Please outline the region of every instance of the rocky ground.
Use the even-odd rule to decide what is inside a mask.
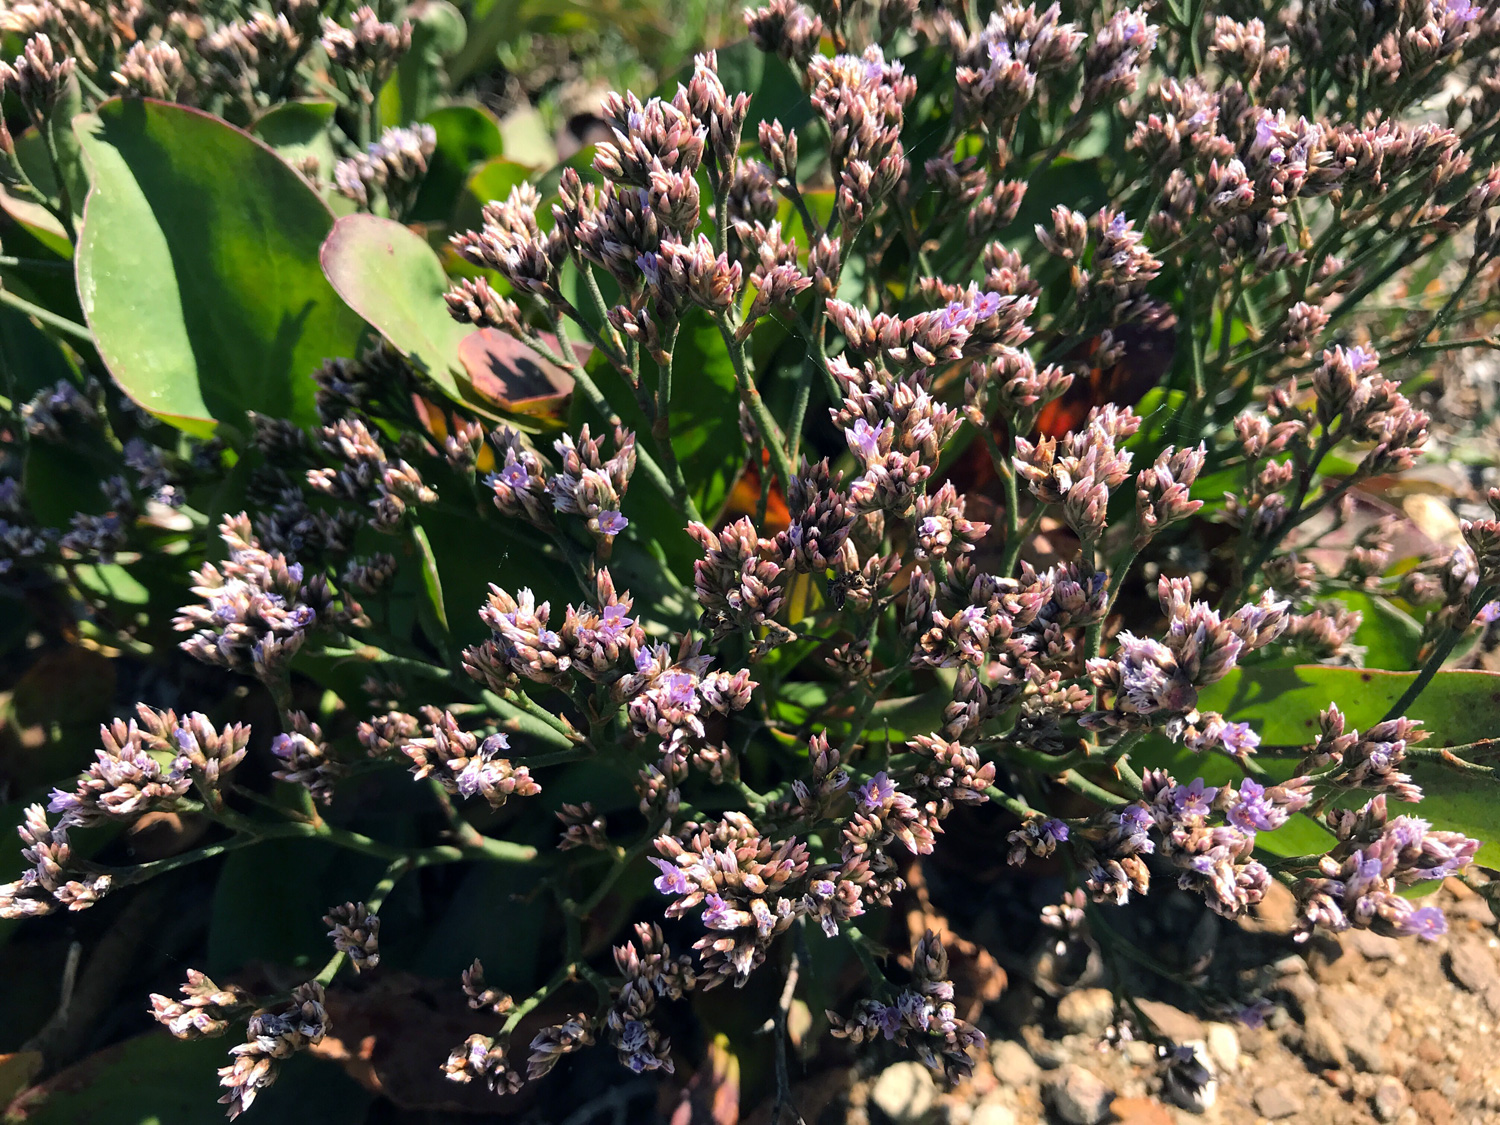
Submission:
[[[1432,944],[1386,939],[1363,931],[1297,946],[1289,940],[1290,902],[1278,897],[1256,918],[1219,936],[1214,962],[1242,960],[1239,979],[1272,1001],[1263,1026],[1250,1027],[1159,1000],[1142,1000],[1133,1019],[1117,1022],[1113,993],[1082,979],[1055,998],[1030,988],[1008,990],[1010,998],[990,1007],[990,1055],[969,1081],[950,1093],[939,1092],[920,1063],[902,1062],[864,1076],[816,1118],[856,1125],[1029,1125],[1033,1123],[1152,1125],[1286,1121],[1341,1125],[1465,1125],[1500,1121],[1500,1056],[1494,1031],[1500,1024],[1500,940],[1490,906],[1470,889],[1452,881],[1440,893],[1453,925],[1449,935]],[[1194,1048],[1201,1070],[1188,1063],[1169,1068],[1149,1041],[1148,1020],[1163,1038]],[[1279,942],[1286,950],[1256,967],[1254,961]]]

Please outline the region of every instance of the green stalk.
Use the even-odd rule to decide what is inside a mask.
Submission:
[[[363,901],[370,914],[377,914],[390,892],[405,873],[410,870],[412,865],[403,858],[391,863],[381,880]],[[338,973],[347,957],[345,952],[338,950],[313,980],[325,987],[329,985]]]
[[[1472,620],[1472,615],[1462,628],[1451,628],[1425,663],[1415,679],[1386,713],[1381,721],[1387,721],[1401,716],[1429,684],[1466,631]],[[1470,603],[1476,612],[1495,597],[1497,588],[1492,585],[1476,589]]]
[[[727,313],[721,313],[716,319],[733,364],[741,398],[755,421],[771,460],[773,470],[780,481],[784,491],[789,491],[794,472],[787,451],[785,438],[766,405],[749,371],[743,343],[737,339]]]
[[[89,329],[22,298],[6,289],[0,288],[0,302],[29,315],[45,325],[89,344],[94,345],[94,339]]]

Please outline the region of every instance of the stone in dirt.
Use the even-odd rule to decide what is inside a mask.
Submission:
[[[1401,944],[1397,939],[1380,935],[1368,930],[1355,928],[1347,931],[1341,935],[1339,939],[1344,946],[1352,949],[1367,960],[1394,960],[1402,951]]]
[[[1447,955],[1448,969],[1455,980],[1464,988],[1480,996],[1495,1015],[1500,1015],[1500,968],[1493,953],[1482,941],[1472,939],[1455,942]]]
[[[1393,1019],[1384,1002],[1369,993],[1349,986],[1333,990],[1326,990],[1321,998],[1323,1009],[1330,1024],[1337,1029],[1349,1057],[1361,1070],[1378,1074],[1388,1069],[1383,1046],[1393,1030]]]
[[[1263,899],[1238,920],[1239,925],[1249,932],[1280,936],[1290,935],[1296,928],[1299,919],[1295,897],[1291,891],[1280,883],[1273,882],[1267,888]]]
[[[1206,1039],[1207,1053],[1220,1075],[1232,1074],[1238,1069],[1241,1049],[1238,1035],[1232,1026],[1222,1023],[1213,1023],[1208,1025]]]
[[[986,1101],[979,1104],[974,1110],[972,1115],[969,1119],[969,1125],[1016,1125],[1017,1115],[1010,1107],[995,1101]]]
[[[1413,1097],[1413,1104],[1422,1120],[1431,1125],[1450,1125],[1454,1120],[1454,1109],[1450,1103],[1438,1090],[1421,1090]]]
[[[892,1125],[913,1125],[924,1120],[935,1106],[937,1091],[928,1068],[919,1061],[905,1061],[886,1068],[877,1078],[871,1093],[871,1103]]]
[[[1388,1076],[1381,1079],[1371,1099],[1372,1107],[1378,1120],[1385,1123],[1395,1122],[1410,1103],[1411,1097],[1405,1086],[1397,1079]]]
[[[1258,1112],[1263,1116],[1271,1120],[1277,1120],[1294,1116],[1302,1112],[1302,1103],[1296,1096],[1277,1086],[1266,1086],[1255,1091],[1252,1100]]]
[[[1205,1038],[1204,1024],[1198,1018],[1161,1001],[1142,999],[1136,1005],[1161,1035],[1178,1044]]]
[[[1057,1014],[1058,1020],[1065,1032],[1086,1034],[1096,1037],[1101,1036],[1114,1019],[1114,996],[1107,988],[1088,988],[1073,991],[1062,998],[1058,1005]]]
[[[1034,1087],[1040,1080],[1042,1071],[1024,1046],[1012,1040],[997,1040],[992,1043],[990,1054],[991,1067],[999,1081],[1004,1085],[1017,1089]]]
[[[1311,1016],[1304,1023],[1302,1051],[1305,1056],[1315,1062],[1338,1068],[1348,1067],[1348,1055],[1338,1029],[1328,1020],[1320,1016]]]
[[[1115,1098],[1110,1107],[1111,1112],[1118,1125],[1174,1125],[1174,1119],[1169,1110],[1160,1102],[1153,1098],[1146,1097],[1126,1098]]]
[[[1063,1066],[1046,1084],[1048,1099],[1058,1116],[1069,1125],[1097,1125],[1109,1115],[1113,1093],[1104,1082],[1089,1071],[1075,1064]]]

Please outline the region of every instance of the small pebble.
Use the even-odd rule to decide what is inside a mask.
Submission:
[[[1099,988],[1077,989],[1063,997],[1058,1006],[1057,1012],[1058,1022],[1066,1033],[1086,1034],[1095,1037],[1100,1037],[1113,1021],[1115,1012],[1114,996],[1108,989]]]
[[[1104,1082],[1091,1072],[1075,1064],[1063,1066],[1046,1084],[1048,1099],[1059,1118],[1071,1125],[1099,1125],[1109,1114],[1113,1094]]]
[[[937,1099],[937,1090],[929,1070],[923,1063],[916,1061],[905,1061],[886,1068],[875,1081],[870,1097],[871,1103],[886,1120],[896,1125],[913,1125],[924,1120],[934,1107]]]
[[[1224,1023],[1210,1023],[1207,1029],[1206,1043],[1208,1054],[1219,1074],[1226,1075],[1234,1073],[1239,1067],[1241,1049],[1237,1031],[1231,1026]]]
[[[972,1115],[969,1119],[968,1125],[1016,1125],[1017,1117],[1013,1109],[1003,1104],[995,1101],[986,1101],[979,1104],[974,1110]]]
[[[1411,1097],[1405,1086],[1394,1077],[1387,1076],[1381,1078],[1371,1099],[1374,1115],[1383,1123],[1393,1123],[1398,1119],[1403,1111],[1410,1103]]]
[[[1011,1088],[1020,1089],[1034,1087],[1040,1080],[1042,1071],[1025,1047],[1014,1040],[996,1040],[991,1043],[990,1057],[991,1067],[1000,1083]]]
[[[1302,1102],[1290,1093],[1277,1086],[1266,1086],[1255,1091],[1252,1099],[1257,1110],[1263,1116],[1273,1121],[1293,1116],[1302,1112]]]

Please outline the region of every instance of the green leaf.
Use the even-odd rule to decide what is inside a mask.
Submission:
[[[163,1030],[155,1030],[97,1052],[21,1095],[10,1107],[4,1121],[40,1125],[75,1125],[81,1121],[96,1125],[216,1125],[224,1120],[223,1107],[218,1104],[217,1068],[227,1064],[227,1039],[175,1040]]]
[[[1332,593],[1330,598],[1362,614],[1362,623],[1350,642],[1365,649],[1363,664],[1368,668],[1404,671],[1415,668],[1421,641],[1421,625],[1385,598],[1357,590],[1340,590]]]
[[[674,372],[671,401],[671,439],[692,498],[707,519],[722,505],[744,465],[746,456],[738,424],[738,390],[733,366],[719,330],[705,312],[695,309],[686,315],[674,351]]]
[[[1239,668],[1200,695],[1201,708],[1222,711],[1230,720],[1251,722],[1263,741],[1264,747],[1308,745],[1317,738],[1319,712],[1336,702],[1351,729],[1365,729],[1380,721],[1413,680],[1417,673],[1304,665],[1291,668]],[[1432,735],[1423,746],[1440,747],[1460,745],[1495,737],[1500,728],[1500,673],[1456,670],[1439,672],[1407,712],[1407,717],[1422,721]],[[1414,811],[1440,828],[1462,831],[1483,840],[1479,861],[1500,867],[1500,783],[1486,777],[1457,772],[1435,763],[1411,761],[1404,767],[1423,788],[1425,797]],[[1278,777],[1290,776],[1295,759],[1264,760]],[[1215,759],[1205,757],[1196,760],[1206,769]],[[1197,776],[1190,767],[1186,776]]]
[[[537,109],[528,104],[515,109],[502,120],[499,125],[504,142],[504,151],[516,162],[538,170],[553,167],[558,161],[558,153],[554,139]]]
[[[441,631],[441,636],[434,639],[441,641],[449,631],[448,617],[444,603],[442,585],[437,562],[430,541],[420,525],[413,524],[412,529],[412,538],[420,559],[424,590],[428,607]]]
[[[330,905],[361,897],[380,876],[384,862],[364,855],[355,855],[317,839],[271,840],[231,854],[225,861],[214,891],[207,947],[207,972],[221,979],[253,961],[315,972],[332,954],[321,918]]]
[[[0,306],[0,362],[7,377],[13,379],[16,397],[24,401],[43,389],[62,381],[80,382],[80,378],[75,364],[55,339],[43,331],[26,315],[8,306]]]
[[[387,126],[402,125],[424,117],[431,111],[447,85],[443,61],[462,49],[468,35],[463,13],[446,0],[421,0],[406,10],[406,16],[412,26],[411,48],[401,59],[394,76],[381,90],[379,109],[382,123]]]
[[[80,86],[74,75],[68,79],[46,123],[56,158],[56,172],[60,177],[62,186],[66,188],[75,224],[80,220],[89,188],[89,180],[78,139],[72,128],[73,119],[84,110]]]
[[[339,158],[329,129],[337,108],[336,103],[328,99],[307,99],[286,102],[272,107],[259,117],[251,128],[252,133],[264,141],[292,166],[310,157],[318,161],[319,175],[325,179],[331,177]],[[330,192],[330,206],[343,206],[352,211],[353,202]]]
[[[431,112],[422,119],[436,131],[436,145],[428,170],[409,217],[413,222],[446,222],[453,214],[455,205],[475,165],[499,156],[504,148],[499,123],[490,112],[478,106],[452,105]]]
[[[463,401],[455,375],[463,370],[458,358],[458,343],[473,330],[453,320],[443,299],[449,282],[435,253],[421,236],[397,222],[364,213],[339,218],[321,249],[321,263],[328,280],[339,295],[448,396]]]
[[[532,169],[505,157],[496,157],[487,161],[470,174],[454,207],[450,227],[456,231],[478,229],[482,222],[482,208],[487,202],[507,199],[513,188],[527,181],[532,174]]]
[[[248,409],[311,426],[316,420],[312,372],[328,357],[354,355],[364,327],[328,284],[318,265],[318,250],[332,227],[334,217],[312,188],[264,143],[212,116],[184,107],[134,99],[105,102],[96,114],[79,115],[74,124],[94,175],[79,247],[78,286],[83,310],[105,364],[125,392],[144,408],[191,433],[210,434],[218,421],[240,425]]]
[[[38,240],[60,257],[69,258],[73,256],[73,247],[65,229],[54,213],[44,205],[6,191],[3,196],[5,212]],[[14,138],[16,158],[32,185],[46,197],[54,209],[60,209],[60,200],[55,173],[44,137],[32,126]]]

